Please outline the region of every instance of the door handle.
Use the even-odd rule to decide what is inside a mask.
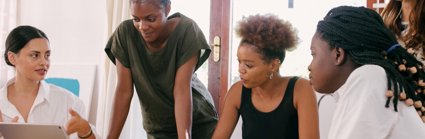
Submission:
[[[213,48],[213,58],[214,62],[219,62],[220,58],[220,56],[221,50],[220,52],[221,44],[221,40],[219,36],[215,36],[213,42],[212,46]]]

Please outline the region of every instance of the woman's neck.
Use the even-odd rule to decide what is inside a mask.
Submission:
[[[158,50],[164,47],[167,43],[168,39],[171,34],[175,29],[177,25],[179,22],[179,18],[172,18],[167,20],[164,26],[164,28],[158,37],[159,38],[155,41],[150,43],[147,43],[151,50]]]
[[[12,89],[13,94],[9,94],[11,95],[18,96],[36,96],[38,92],[40,81],[38,81],[30,80],[24,77],[21,77],[17,75],[14,82],[10,87],[10,89]]]
[[[274,97],[279,94],[276,92],[280,92],[281,86],[285,80],[286,79],[282,77],[278,74],[275,74],[272,78],[261,85],[257,87],[253,88],[257,92],[262,96],[265,97],[272,98]]]
[[[153,49],[158,49],[163,48],[166,44],[166,42],[169,36],[168,30],[166,29],[164,29],[159,36],[157,40],[152,42],[148,43],[148,47],[149,46]]]

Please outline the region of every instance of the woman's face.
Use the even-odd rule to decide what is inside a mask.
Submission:
[[[39,81],[44,79],[50,66],[50,48],[48,40],[44,38],[37,38],[30,41],[16,54],[12,52],[8,52],[8,57],[9,61],[13,64],[16,70],[17,78],[25,78],[29,80],[35,81]]]
[[[323,93],[332,93],[335,91],[333,86],[333,78],[336,76],[337,72],[335,72],[335,67],[334,60],[332,57],[334,52],[335,54],[335,49],[331,49],[328,42],[322,39],[320,35],[317,32],[313,37],[311,43],[311,54],[313,58],[308,68],[309,68],[310,73],[309,78],[310,78],[310,82],[315,90],[318,92]]]
[[[134,25],[141,34],[144,39],[147,43],[152,43],[157,42],[159,37],[160,38],[162,33],[164,32],[166,28],[165,24],[167,20],[167,17],[169,10],[166,10],[166,7],[162,6],[161,4],[149,1],[144,1],[146,2],[132,2],[131,7],[131,13],[133,17],[133,21]]]
[[[263,59],[254,46],[250,45],[251,44],[242,43],[239,47],[237,53],[238,60],[239,64],[239,70],[241,81],[243,82],[244,86],[248,88],[252,88],[261,85],[266,81],[269,80],[269,77],[272,71],[272,64],[267,64]]]

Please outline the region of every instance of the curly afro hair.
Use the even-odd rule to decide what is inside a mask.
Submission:
[[[283,61],[285,57],[285,50],[292,50],[298,42],[298,38],[295,31],[290,23],[279,18],[275,15],[270,14],[262,15],[257,14],[246,17],[239,21],[238,26],[236,30],[237,35],[242,38],[240,44],[246,43],[255,46],[266,62],[270,62],[274,59],[278,59],[281,61]]]

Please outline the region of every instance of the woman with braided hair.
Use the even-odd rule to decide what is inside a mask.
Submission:
[[[424,96],[424,84],[425,75],[422,63],[418,61],[403,48],[398,44],[395,36],[390,30],[386,28],[379,14],[372,10],[362,7],[358,7],[341,6],[331,9],[324,18],[324,19],[318,22],[317,29],[311,43],[311,53],[313,60],[309,66],[311,83],[316,91],[328,94],[332,94],[337,104],[330,128],[328,139],[357,139],[361,138],[380,139],[398,139],[402,138],[417,139],[425,139],[425,119]]]
[[[396,34],[400,44],[407,49],[409,53],[413,54],[418,60],[425,64],[425,30],[425,0],[390,0],[389,2],[381,14],[382,17],[386,26]]]

